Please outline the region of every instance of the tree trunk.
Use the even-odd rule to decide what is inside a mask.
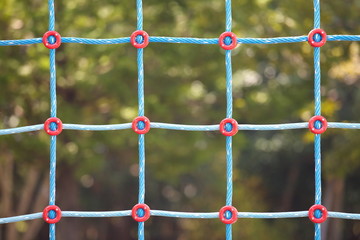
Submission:
[[[30,212],[37,212],[42,211],[45,206],[47,206],[48,202],[49,188],[49,177],[48,175],[42,179],[38,193],[34,201],[31,205],[33,206],[30,210]],[[28,223],[29,224],[28,229],[24,234],[22,237],[22,240],[35,240],[41,229],[41,228],[45,223],[42,218],[37,220],[33,220]]]
[[[13,185],[14,157],[11,152],[5,150],[3,153],[4,161],[1,168],[1,186],[2,190],[1,195],[2,195],[1,200],[1,211],[4,216],[14,216],[13,205]],[[5,229],[5,240],[17,240],[17,233],[15,224],[8,224]]]
[[[281,203],[279,207],[279,211],[289,211],[290,208],[291,210],[291,206],[295,191],[296,191],[296,185],[298,181],[300,174],[300,169],[299,164],[293,164],[289,171],[284,189],[281,200]]]
[[[339,212],[343,211],[343,205],[345,185],[345,180],[342,178],[333,178],[335,179],[326,180],[326,185],[324,197],[324,206],[329,210]],[[343,228],[344,220],[338,219],[328,218],[322,225],[322,233],[323,239],[330,240],[342,240]]]
[[[79,201],[79,187],[77,182],[74,176],[74,169],[70,166],[63,166],[60,172],[57,186],[57,203],[60,208],[64,211],[69,210],[80,210]],[[80,224],[81,221],[74,219],[63,219],[57,226],[57,231],[56,229],[58,239],[75,240],[81,239],[81,234],[82,230]]]

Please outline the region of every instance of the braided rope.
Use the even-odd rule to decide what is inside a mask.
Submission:
[[[238,218],[251,219],[277,219],[300,218],[308,218],[308,211],[296,211],[294,212],[238,212]],[[209,212],[205,213],[195,212],[179,212],[171,211],[155,210],[151,210],[151,216],[165,217],[176,218],[199,219],[218,219],[218,212]],[[126,217],[131,216],[131,210],[126,210],[122,211],[105,211],[101,212],[93,211],[62,211],[62,217],[100,218],[105,217]],[[33,220],[42,218],[42,212],[36,213],[16,216],[12,217],[0,218],[0,224],[15,223],[13,222],[26,221]],[[351,220],[360,220],[360,214],[337,212],[333,212],[329,211],[328,214],[330,218],[346,219]]]
[[[226,145],[226,195],[225,204],[231,207],[233,195],[233,169],[232,136],[225,137]],[[314,115],[321,115],[321,80],[320,47],[314,47]],[[57,113],[56,78],[56,66],[55,61],[56,49],[49,49],[49,64],[50,76],[49,80],[50,104],[50,116],[56,118]],[[315,134],[314,138],[315,184],[315,204],[321,204],[322,193],[321,186],[321,134]],[[270,131],[308,128],[309,122],[299,123],[267,124],[256,125],[252,124],[237,124],[238,130],[262,131]],[[232,118],[233,110],[233,98],[231,50],[225,50],[226,90],[226,118]],[[139,165],[139,189],[138,204],[145,204],[145,134],[139,134],[138,139]],[[302,36],[266,38],[236,38],[236,44],[274,44],[307,42],[308,36]],[[140,47],[137,51],[138,91],[138,116],[145,116],[144,100],[144,49]],[[49,205],[55,205],[56,195],[56,136],[50,136],[50,154]],[[196,38],[149,36],[149,42],[156,43],[203,44],[219,44],[219,38]],[[150,128],[186,131],[219,131],[219,124],[209,125],[189,125],[166,123],[150,122]],[[150,210],[150,216],[181,218],[215,219],[219,217],[219,212],[209,212],[205,213],[165,211],[161,210]],[[271,212],[267,213],[241,212],[236,213],[238,218],[297,218],[308,217],[309,211],[298,211],[296,212]],[[132,129],[132,123],[124,123],[120,124],[100,125],[63,124],[63,129],[85,131],[106,131]],[[131,209],[121,211],[106,211],[102,212],[80,211],[62,211],[62,217],[128,217],[132,215]],[[61,37],[61,43],[94,44],[119,44],[130,43],[130,37],[102,39],[97,39],[70,37]],[[7,135],[42,130],[43,124],[6,129],[0,129],[0,135]],[[0,224],[10,223],[41,218],[43,213],[35,213],[19,216],[0,218]],[[34,38],[30,39],[8,40],[0,40],[0,46],[9,46],[35,44],[43,43],[41,38]],[[225,32],[232,32],[232,13],[231,0],[225,0]],[[327,35],[326,41],[360,41],[360,35]],[[352,213],[333,212],[329,211],[327,216],[333,218],[360,220],[360,214]],[[55,31],[55,13],[54,0],[48,0],[49,22],[48,31]],[[143,11],[142,0],[136,0],[137,30],[143,30]],[[360,129],[360,123],[351,123],[329,122],[327,128]],[[320,28],[320,0],[314,0],[314,28]],[[138,222],[138,239],[145,240],[145,222]],[[321,240],[321,223],[315,223],[315,229],[314,240]],[[55,223],[50,223],[49,228],[49,239],[56,240]],[[232,240],[232,224],[226,224],[226,240]],[[230,46],[231,42],[228,37],[223,40],[226,45]],[[55,40],[54,37],[49,37],[48,41],[53,44]],[[144,122],[139,122],[139,129],[144,128]],[[321,128],[320,124],[316,122],[314,127]],[[226,131],[230,131],[229,126],[225,126]],[[138,210],[137,215],[145,214]],[[318,41],[320,36],[313,36]],[[50,130],[55,130],[52,124]],[[135,41],[141,41],[137,37]]]
[[[237,43],[244,44],[270,44],[293,43],[307,42],[307,36],[303,35],[303,36],[286,37],[264,38],[237,38]],[[204,45],[209,44],[218,44],[218,38],[196,38],[174,37],[154,36],[150,36],[149,42],[158,43],[177,43],[196,44],[200,44]],[[96,45],[119,44],[130,43],[130,37],[115,38],[101,39],[81,38],[73,37],[61,37],[62,43],[74,43]],[[0,40],[0,46],[11,46],[24,45],[37,44],[42,43],[41,38],[34,38],[32,39],[8,40]],[[327,42],[336,41],[360,41],[360,35],[327,35]]]

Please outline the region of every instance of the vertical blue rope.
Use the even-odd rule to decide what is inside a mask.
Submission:
[[[49,205],[55,205],[56,184],[56,136],[51,136],[50,143],[50,165],[49,184]],[[50,224],[49,227],[49,239],[51,240],[56,240],[55,224]]]
[[[232,69],[231,54],[231,50],[226,50],[225,54],[225,58],[226,76],[226,92],[227,102],[226,117],[231,119],[233,111],[233,106],[232,100],[233,102],[232,91]]]
[[[143,240],[145,239],[144,232],[144,222],[139,222],[138,225],[138,238],[139,240]]]
[[[232,224],[226,224],[226,240],[231,240],[232,238]]]
[[[232,11],[231,0],[225,0],[225,6],[226,22],[226,30],[227,32],[231,31],[232,25]]]
[[[137,14],[137,30],[143,30],[143,13],[142,0],[136,0],[136,4],[137,4],[136,8]]]
[[[315,47],[314,50],[314,97],[315,111],[315,115],[321,115],[321,77],[320,58],[320,47]]]
[[[228,118],[232,118],[233,107],[232,86],[232,69],[231,54],[231,50],[226,50],[225,53],[226,82],[226,96],[227,100],[226,117]],[[233,187],[232,180],[233,171],[232,148],[232,137],[226,137],[226,154],[227,170],[226,168],[227,176],[227,184],[226,201],[226,205],[231,206],[232,204]],[[225,28],[227,32],[230,32],[232,28],[232,15],[231,0],[225,0],[225,11],[226,19]],[[232,240],[232,225],[227,223],[226,228],[226,240]]]
[[[144,116],[144,76],[143,57],[143,50],[142,48],[137,50],[137,58],[138,76],[138,112],[139,116]]]
[[[138,203],[145,203],[145,137],[143,133],[138,136],[139,154],[139,196]],[[143,49],[137,49],[137,56],[138,78],[138,116],[144,116],[144,78],[143,55]],[[137,30],[143,30],[143,15],[142,0],[136,0],[137,22]],[[145,240],[144,231],[144,222],[138,222],[138,240]]]
[[[315,155],[315,204],[321,204],[322,189],[321,186],[321,134],[316,134],[315,137],[314,145]],[[315,230],[314,239],[317,240],[321,240],[321,224],[315,224]]]
[[[55,205],[56,185],[56,136],[51,136],[50,143],[50,162],[49,185],[49,205]],[[57,112],[56,89],[56,73],[55,58],[56,50],[51,48],[49,60],[50,64],[50,117],[56,117]],[[49,31],[55,30],[55,19],[54,0],[48,0],[49,20]],[[56,238],[55,224],[49,224],[49,240],[55,240]]]
[[[50,109],[50,116],[52,117],[56,117],[57,113],[57,106],[56,87],[56,73],[55,58],[56,50],[54,49],[50,49]]]
[[[232,156],[232,137],[226,137],[226,151],[227,167],[226,172],[227,170],[227,189],[226,204],[227,206],[231,206],[232,204],[233,187],[232,182],[232,169],[233,165]]]
[[[315,175],[315,204],[321,204],[322,189],[321,188],[321,134],[316,134],[314,138]],[[315,111],[315,115],[321,115],[321,78],[320,55],[320,47],[315,47],[314,50],[314,97]],[[314,8],[314,28],[320,28],[320,0],[313,0]],[[314,239],[317,240],[321,240],[321,224],[315,224],[315,228]]]
[[[321,204],[321,198],[322,194],[321,185],[321,135],[316,133],[314,142],[315,162],[315,204]]]
[[[139,143],[139,197],[138,199],[139,203],[144,203],[145,201],[145,136],[144,134],[140,134],[138,138],[139,142],[138,145]]]
[[[226,154],[227,170],[226,168],[227,176],[227,185],[226,200],[226,204],[227,206],[231,206],[232,205],[233,187],[233,181],[232,183],[233,174],[232,167],[233,169],[232,152],[232,138],[231,136],[227,136],[226,139]],[[232,238],[232,224],[226,224],[226,240],[231,240]]]
[[[56,184],[56,136],[51,136],[50,143],[50,167],[49,186],[50,191],[49,196],[49,205],[54,205],[55,203]]]
[[[313,1],[314,9],[314,28],[320,28],[320,0],[315,0]]]
[[[48,4],[49,16],[49,31],[51,31],[55,30],[55,15],[54,4],[54,0],[48,0]]]

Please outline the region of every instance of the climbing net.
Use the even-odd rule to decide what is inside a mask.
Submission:
[[[314,240],[321,240],[321,225],[328,217],[333,218],[360,220],[360,214],[328,211],[321,203],[322,194],[321,183],[321,135],[329,128],[360,129],[360,123],[350,123],[328,122],[321,114],[321,98],[320,49],[328,41],[360,41],[360,35],[327,35],[325,31],[320,28],[320,0],[313,0],[314,8],[314,27],[307,36],[303,36],[268,38],[239,38],[232,32],[232,15],[231,0],[225,0],[226,21],[225,32],[216,38],[189,38],[149,36],[143,29],[143,23],[142,0],[136,0],[137,18],[137,30],[132,33],[130,37],[103,39],[95,39],[68,37],[61,37],[59,33],[55,31],[55,21],[54,0],[48,0],[49,20],[49,30],[40,38],[13,40],[0,40],[0,46],[11,46],[43,43],[49,50],[50,56],[50,117],[42,124],[0,130],[0,135],[15,134],[26,132],[43,130],[50,135],[50,152],[49,205],[44,208],[43,212],[11,217],[0,218],[0,224],[43,218],[49,225],[49,239],[54,240],[56,236],[56,224],[63,217],[131,217],[138,222],[138,240],[144,240],[144,224],[151,217],[156,216],[182,218],[217,218],[226,225],[226,240],[232,239],[232,225],[240,218],[296,218],[307,217],[314,223],[315,229]],[[304,129],[308,128],[314,135],[315,187],[315,194],[314,205],[305,211],[260,213],[256,212],[240,212],[232,205],[233,191],[233,182],[232,137],[240,130],[254,130],[259,131],[272,130]],[[130,210],[94,212],[86,211],[63,211],[55,205],[56,181],[56,147],[57,137],[63,129],[95,131],[101,131],[131,129],[138,134],[139,166],[139,190],[138,203]],[[173,43],[209,44],[218,44],[225,50],[226,82],[226,117],[219,124],[211,125],[184,125],[152,122],[145,116],[144,105],[144,74],[143,59],[144,49],[150,42]],[[307,42],[314,50],[314,100],[315,110],[314,115],[308,122],[266,125],[260,125],[238,124],[236,120],[232,118],[233,104],[232,89],[232,68],[231,55],[232,51],[239,43],[246,44],[269,44]],[[202,213],[166,211],[150,209],[145,203],[145,136],[151,128],[157,128],[188,131],[219,131],[225,136],[226,146],[226,195],[225,204],[219,211]],[[137,49],[138,89],[138,116],[130,123],[103,125],[64,124],[57,116],[56,75],[56,67],[55,63],[56,49],[60,47],[62,43],[101,44],[122,44],[129,43]]]

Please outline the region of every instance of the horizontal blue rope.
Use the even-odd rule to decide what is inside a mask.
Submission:
[[[218,38],[195,38],[177,37],[151,37],[150,35],[149,40],[150,42],[169,43],[181,43],[200,44],[218,44]]]
[[[44,128],[44,124],[36,124],[38,125],[27,126],[14,128],[4,129],[0,129],[0,135],[7,135],[21,133],[36,131],[42,130]]]
[[[62,213],[62,217],[120,217],[131,216],[131,210],[125,210],[123,211],[63,211]]]
[[[307,36],[296,36],[292,37],[284,37],[266,38],[237,38],[237,42],[239,43],[248,44],[269,44],[288,43],[303,42],[307,41]]]
[[[308,128],[308,122],[305,122],[301,123],[296,123],[278,124],[239,124],[238,127],[239,130],[262,130],[266,131],[273,130],[280,130],[297,129],[301,129]]]
[[[328,122],[328,128],[333,128],[350,129],[360,129],[360,123],[348,123],[332,122]]]
[[[303,122],[299,123],[273,124],[239,124],[238,127],[239,130],[248,131],[259,131],[257,130],[266,131],[282,130],[297,129],[304,129],[308,128],[308,122]],[[165,123],[151,122],[149,127],[156,129],[178,130],[183,131],[219,131],[219,125],[191,125],[175,124]],[[124,123],[122,124],[96,125],[70,124],[63,124],[63,129],[71,130],[90,131],[107,131],[118,130],[131,129],[132,123]],[[27,126],[15,128],[4,129],[0,129],[0,135],[6,135],[29,132],[43,130],[43,124],[36,124],[38,125]],[[328,122],[328,128],[351,129],[360,129],[360,123],[352,123]]]
[[[10,217],[0,218],[0,224],[4,224],[17,222],[31,220],[42,218],[42,212],[40,213],[36,213],[24,215]]]
[[[295,36],[293,37],[286,37],[264,38],[237,38],[237,43],[248,44],[269,44],[288,43],[303,42],[307,41],[307,36]],[[197,38],[175,37],[162,37],[150,36],[149,39],[150,42],[167,43],[177,43],[200,44],[218,44],[218,38]],[[61,39],[62,43],[69,43],[92,44],[96,45],[101,44],[115,44],[130,43],[130,37],[115,38],[103,39],[81,38],[73,37],[62,37]],[[42,38],[35,38],[31,39],[9,40],[0,40],[0,46],[5,46],[24,45],[42,43]],[[360,35],[327,35],[327,41],[360,41]]]
[[[286,218],[293,218],[308,217],[308,211],[295,211],[293,212],[268,212],[264,213],[254,212],[239,212],[238,214],[238,218],[263,218],[267,219]]]
[[[151,128],[155,128],[173,130],[194,131],[215,131],[219,130],[219,125],[189,125],[177,124],[163,123],[151,122],[150,125]]]
[[[33,44],[42,43],[42,39],[40,38],[34,38],[32,39],[28,39],[12,40],[0,40],[0,46],[7,46],[24,45]]]
[[[328,35],[327,37],[327,41],[360,41],[360,35]]]
[[[170,211],[154,210],[150,210],[151,217],[152,216],[168,217],[177,218],[192,218],[203,219],[218,218],[219,216],[219,212],[200,213],[188,212],[180,212]]]
[[[308,211],[294,211],[292,212],[238,212],[238,218],[248,218],[267,219],[290,218],[299,218],[308,217]],[[150,210],[150,215],[153,216],[166,217],[179,218],[202,219],[215,219],[219,217],[219,212],[180,212],[172,211],[154,210]],[[126,217],[131,216],[131,210],[124,210],[122,211],[62,211],[62,217],[91,217],[95,218],[112,217]],[[12,223],[17,222],[38,219],[42,219],[42,212],[30,214],[17,216],[12,217],[0,218],[0,224]],[[356,220],[360,220],[360,214],[354,213],[333,212],[329,211],[327,215],[331,218],[345,219]]]
[[[101,125],[92,125],[74,124],[63,124],[63,129],[74,130],[94,131],[104,131],[119,130],[130,129],[132,125],[132,123],[125,123],[121,124],[117,124]]]
[[[328,217],[335,218],[345,219],[354,220],[360,220],[360,214],[352,213],[335,212],[328,212]]]
[[[117,38],[103,39],[95,39],[85,38],[67,37],[62,37],[61,39],[62,43],[71,43],[90,44],[95,44],[93,45],[102,44],[116,44],[129,43],[130,41],[130,37]]]

